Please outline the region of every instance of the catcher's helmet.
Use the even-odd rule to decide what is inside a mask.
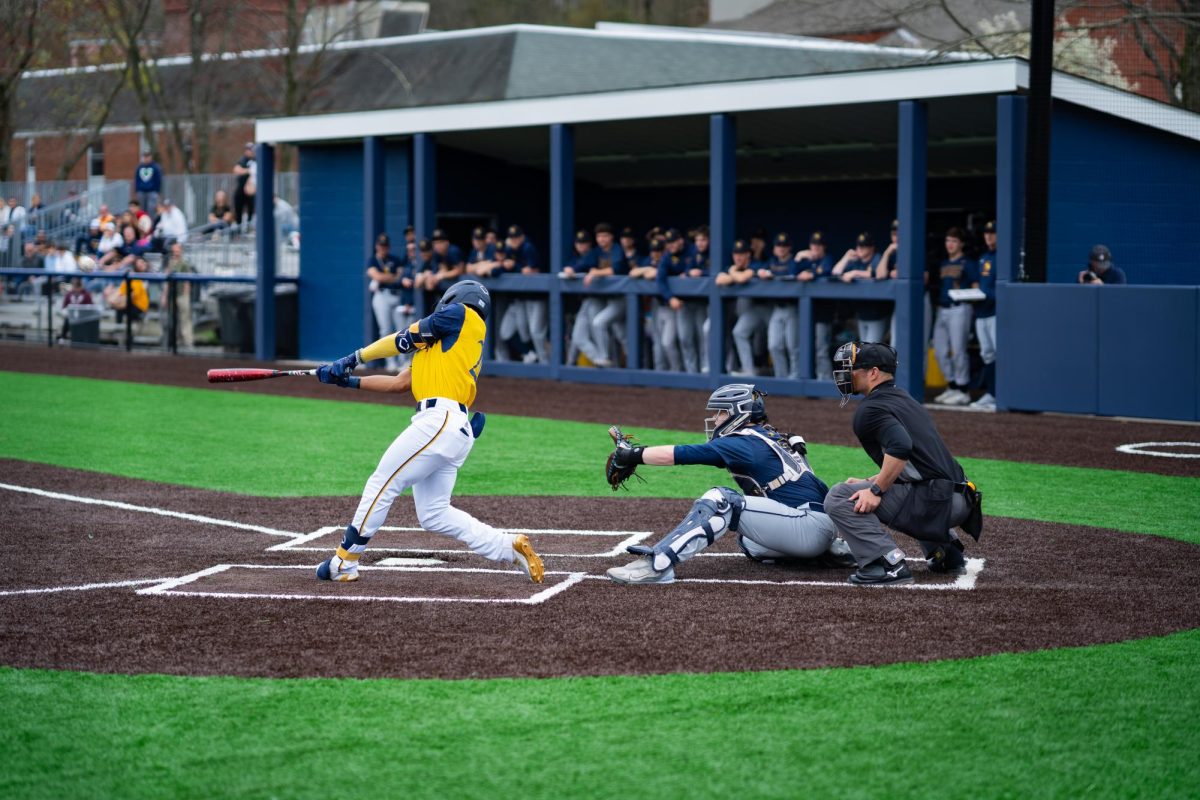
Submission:
[[[838,348],[833,357],[834,367],[834,379],[841,396],[841,406],[845,405],[853,393],[852,370],[877,368],[894,375],[897,368],[897,354],[895,349],[885,343],[859,342],[846,343]]]
[[[463,280],[453,285],[446,291],[437,305],[435,311],[457,303],[461,303],[477,312],[485,320],[489,317],[491,303],[490,294],[487,288],[477,281],[469,280]]]
[[[765,392],[757,389],[751,384],[738,384],[724,385],[713,392],[708,400],[706,408],[713,412],[726,411],[730,415],[718,424],[715,415],[705,418],[705,432],[709,440],[731,434],[746,424],[757,424],[767,421],[764,402]]]

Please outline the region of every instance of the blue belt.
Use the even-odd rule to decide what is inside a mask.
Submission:
[[[440,406],[446,408],[448,408],[456,405],[462,413],[466,414],[468,409],[464,404],[444,399],[434,398],[428,398],[417,403],[416,408],[418,412]]]

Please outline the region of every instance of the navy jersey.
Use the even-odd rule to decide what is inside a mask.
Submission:
[[[742,476],[750,479],[760,487],[766,487],[784,473],[779,458],[767,443],[752,435],[730,435],[699,445],[680,445],[674,447],[674,460],[677,465],[701,464],[728,469],[735,477]],[[797,480],[786,483],[776,489],[765,491],[768,498],[795,508],[811,502],[823,503],[828,490],[827,486],[809,469]],[[762,426],[751,426],[752,430],[767,433]],[[747,488],[739,481],[740,487]]]
[[[682,253],[665,253],[659,262],[656,280],[660,297],[665,301],[670,301],[672,294],[667,281],[668,277],[676,277],[684,274],[689,265],[686,255]]]
[[[496,248],[496,244],[485,244],[484,248],[472,248],[469,253],[467,260],[468,265],[484,261],[493,261],[495,258]]]
[[[401,270],[400,261],[393,255],[389,254],[381,260],[373,254],[367,262],[367,268],[373,267],[382,272],[389,274],[398,274]],[[391,284],[380,284],[380,290],[395,293],[399,292],[400,286],[398,282]]]
[[[1126,284],[1126,278],[1125,274],[1121,268],[1115,266],[1111,266],[1103,273],[1096,273],[1103,283],[1115,285]]]
[[[814,279],[823,279],[828,278],[835,263],[831,255],[827,254],[822,259],[816,260],[805,258],[797,262],[797,274],[802,273],[808,273],[812,275]]]
[[[452,268],[464,263],[464,260],[460,248],[453,244],[449,244],[444,256],[435,251],[433,257],[435,268],[447,267]]]
[[[593,256],[590,267],[597,268],[611,268],[614,275],[628,275],[629,267],[622,249],[619,245],[613,244],[606,250],[597,246],[593,247],[590,252]]]
[[[573,269],[578,273],[585,273],[597,264],[595,248],[593,247],[583,253],[573,250],[569,257],[564,262],[564,267],[569,267]]]
[[[527,239],[518,248],[506,247],[505,256],[515,261],[511,271],[520,273],[524,268],[528,267],[540,272],[542,269],[539,255],[537,250]]]
[[[975,305],[977,319],[995,316],[996,304],[996,250],[989,250],[981,255],[979,259],[973,265],[970,275],[970,282],[977,282],[986,299]]]
[[[866,270],[870,272],[870,280],[874,280],[875,272],[881,257],[879,253],[874,253],[869,260],[865,261],[855,256],[849,259],[846,263],[843,274],[846,272]]]
[[[402,281],[398,281],[394,284],[395,290],[399,297],[402,305],[410,306],[415,304],[415,295],[413,286],[405,287],[401,284],[404,278],[411,279],[415,277],[416,269],[416,264],[406,259],[402,263],[399,273]]]
[[[769,270],[775,278],[795,276],[798,272],[796,263],[793,255],[789,253],[786,257],[780,259],[773,256],[766,262],[765,268]]]
[[[693,250],[689,259],[689,269],[701,269],[706,275],[709,274],[710,260],[710,254],[708,250],[703,251]]]
[[[941,307],[947,308],[957,305],[957,301],[952,300],[949,294],[950,290],[955,289],[970,288],[970,279],[974,266],[970,259],[961,255],[957,258],[943,260],[939,270],[939,303]]]

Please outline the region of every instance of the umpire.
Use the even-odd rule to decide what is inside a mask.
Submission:
[[[855,412],[853,429],[865,451],[881,469],[870,479],[851,478],[831,488],[825,503],[826,513],[833,519],[860,567],[848,580],[854,585],[879,586],[911,584],[914,578],[905,561],[905,554],[883,525],[912,536],[921,544],[930,572],[945,574],[965,573],[964,547],[952,528],[960,528],[978,541],[982,528],[981,496],[945,445],[927,411],[895,383],[897,352],[887,344],[854,342],[841,346],[834,355],[834,379],[845,403],[853,393],[866,396]]]

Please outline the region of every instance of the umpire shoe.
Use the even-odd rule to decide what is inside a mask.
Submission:
[[[340,582],[352,582],[358,580],[358,561],[348,561],[335,555],[317,566],[316,575],[319,580],[324,580]]]
[[[859,568],[849,579],[849,583],[861,586],[895,586],[912,584],[914,579],[906,563],[902,560],[897,564],[893,565],[887,561],[886,557],[880,557]]]
[[[950,543],[940,546],[926,557],[929,571],[936,574],[962,575],[966,573],[966,561],[963,554],[964,548],[961,541],[956,540]]]
[[[514,562],[534,583],[542,583],[544,579],[544,568],[543,561],[533,549],[529,539],[524,533],[516,536],[513,542]]]
[[[616,583],[627,585],[642,584],[669,584],[675,581],[673,566],[661,572],[654,569],[651,556],[644,556],[622,567],[615,567],[608,570],[606,574]]]

